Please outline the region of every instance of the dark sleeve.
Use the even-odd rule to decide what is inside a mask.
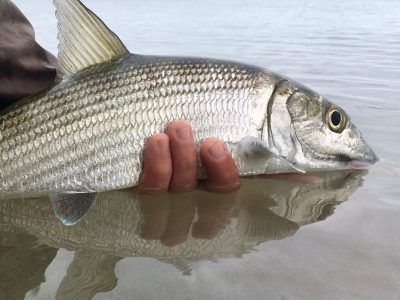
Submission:
[[[15,5],[10,0],[0,0],[0,109],[26,96],[37,93],[51,86],[54,82],[56,74],[56,67],[57,61],[55,57],[40,46],[35,40],[35,35],[33,27],[27,19]]]

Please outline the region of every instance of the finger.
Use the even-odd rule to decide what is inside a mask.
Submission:
[[[229,216],[230,212],[235,205],[236,204],[237,192],[226,194],[217,194],[204,191],[199,191],[199,196],[196,200],[198,215],[198,220],[193,225],[192,237],[199,239],[212,239],[218,235],[226,226],[229,220]]]
[[[196,188],[197,182],[197,158],[195,145],[193,137],[193,133],[189,123],[185,121],[175,121],[169,125],[167,132],[170,142],[173,172],[170,184],[170,191],[181,192],[192,190]]]
[[[165,134],[157,134],[149,139],[146,144],[144,155],[144,170],[139,182],[139,191],[143,193],[150,193],[167,191],[171,177],[172,171],[172,166],[171,155],[168,136]]]
[[[160,240],[164,233],[167,227],[168,217],[170,209],[169,193],[161,193],[163,194],[151,195],[139,195],[139,201],[141,212],[142,218],[141,233],[141,237],[146,240]]]
[[[212,138],[204,141],[200,150],[201,159],[205,167],[208,176],[206,183],[207,188],[216,191],[229,191],[238,188],[240,184],[237,167],[231,155],[224,144],[218,139]]]
[[[170,194],[170,211],[166,230],[161,240],[162,244],[167,245],[165,246],[173,247],[183,243],[187,240],[190,228],[194,218],[195,210],[195,204],[193,196],[193,193],[185,193],[183,194]]]

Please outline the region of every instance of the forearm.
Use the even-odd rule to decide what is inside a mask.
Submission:
[[[22,98],[39,92],[46,89],[53,84],[56,74],[56,67],[57,61],[55,57],[40,46],[35,40],[33,27],[17,7],[10,0],[0,0],[0,109]]]

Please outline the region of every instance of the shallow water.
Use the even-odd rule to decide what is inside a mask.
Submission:
[[[102,3],[92,0],[86,2],[121,38],[133,53],[152,54],[190,55],[232,59],[268,67],[306,84],[344,108],[383,161],[382,165],[373,169],[364,177],[357,173],[343,178],[322,174],[322,183],[308,184],[268,180],[245,182],[239,194],[223,197],[213,196],[212,201],[200,200],[211,196],[197,192],[184,201],[180,199],[155,199],[142,203],[133,193],[107,193],[100,199],[82,222],[75,227],[65,228],[53,217],[48,199],[25,200],[18,202],[0,201],[0,299],[53,299],[56,295],[61,299],[132,299],[244,299],[398,299],[400,294],[400,197],[400,159],[398,155],[400,126],[400,2],[391,0],[371,1],[352,0],[335,3],[327,0],[237,1],[109,1]],[[56,22],[50,1],[28,1],[17,0],[17,4],[35,26],[38,42],[56,54]],[[186,238],[188,227],[194,219],[197,223]],[[181,244],[169,249],[163,244]],[[162,239],[149,242],[148,238]]]

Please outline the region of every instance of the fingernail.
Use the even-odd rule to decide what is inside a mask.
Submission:
[[[213,157],[215,159],[220,159],[226,156],[225,148],[224,147],[221,143],[218,142],[214,144],[208,151],[212,158]]]
[[[189,140],[191,137],[191,132],[190,127],[185,127],[179,128],[176,130],[178,138],[183,141]]]
[[[157,141],[157,149],[160,151],[165,151],[169,150],[169,140],[165,139],[162,139]]]

